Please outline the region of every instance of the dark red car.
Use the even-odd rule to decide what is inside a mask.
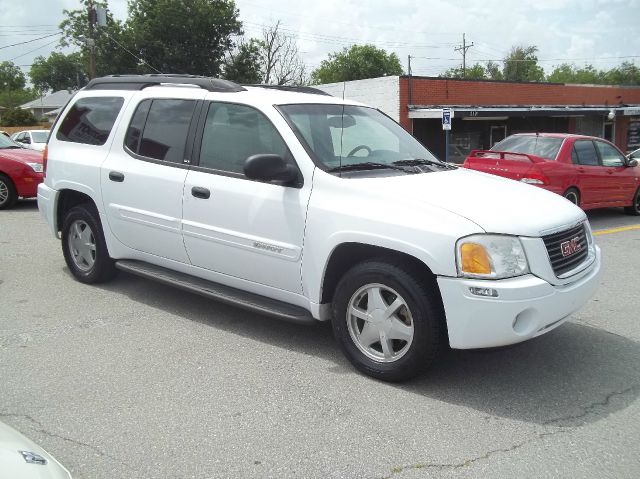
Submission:
[[[538,186],[561,195],[586,210],[604,207],[624,207],[627,214],[640,215],[640,170],[637,160],[627,158],[615,145],[601,138],[569,134],[536,133],[531,134],[517,134],[507,137],[489,150],[472,150],[462,166],[467,168],[497,175]]]
[[[3,135],[0,135],[0,209],[4,209],[9,208],[14,205],[18,197],[28,198],[37,196],[37,185],[43,181],[43,174],[42,153],[20,147],[12,140]]]

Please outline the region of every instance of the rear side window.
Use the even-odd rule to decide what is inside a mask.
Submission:
[[[574,143],[574,147],[578,162],[578,164],[582,165],[593,166],[598,166],[599,164],[597,153],[592,141],[588,140],[579,140]]]
[[[93,145],[104,145],[107,140],[124,102],[123,97],[94,97],[79,99],[70,109],[61,123],[56,135],[57,140]]]
[[[157,160],[176,163],[183,163],[187,135],[196,104],[196,100],[166,99],[144,100],[139,104],[130,124],[125,138],[125,144],[127,148],[138,155]]]

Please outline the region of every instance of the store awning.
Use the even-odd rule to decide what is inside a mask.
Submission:
[[[451,109],[451,117],[466,119],[490,119],[516,117],[576,117],[592,115],[608,116],[612,119],[617,116],[625,116],[640,115],[640,106],[609,107],[603,106],[492,106],[432,106],[410,105],[408,114],[409,118],[440,119],[444,108]]]

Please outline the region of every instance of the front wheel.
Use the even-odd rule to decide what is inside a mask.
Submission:
[[[564,198],[568,200],[574,204],[578,206],[580,206],[580,195],[577,189],[575,188],[570,188],[563,194]]]
[[[17,192],[15,187],[11,179],[5,175],[0,174],[0,209],[7,209],[12,207],[16,202],[18,198]]]
[[[410,268],[398,266],[384,260],[369,260],[355,266],[345,274],[338,284],[333,303],[333,326],[334,334],[346,356],[357,369],[375,378],[388,381],[401,381],[413,377],[430,365],[441,347],[444,324],[444,316],[439,296],[413,273]]]
[[[624,209],[625,213],[631,215],[636,216],[640,216],[640,188],[638,188],[635,193],[632,202],[631,206],[625,207]]]
[[[62,247],[65,260],[69,269],[75,278],[81,282],[90,284],[104,282],[112,278],[116,272],[113,260],[109,256],[98,213],[93,205],[83,204],[70,209],[64,217],[62,231]]]

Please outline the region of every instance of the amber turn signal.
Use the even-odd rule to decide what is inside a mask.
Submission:
[[[482,245],[475,243],[463,243],[460,248],[462,272],[473,274],[490,274],[492,270],[489,256],[486,250]]]

